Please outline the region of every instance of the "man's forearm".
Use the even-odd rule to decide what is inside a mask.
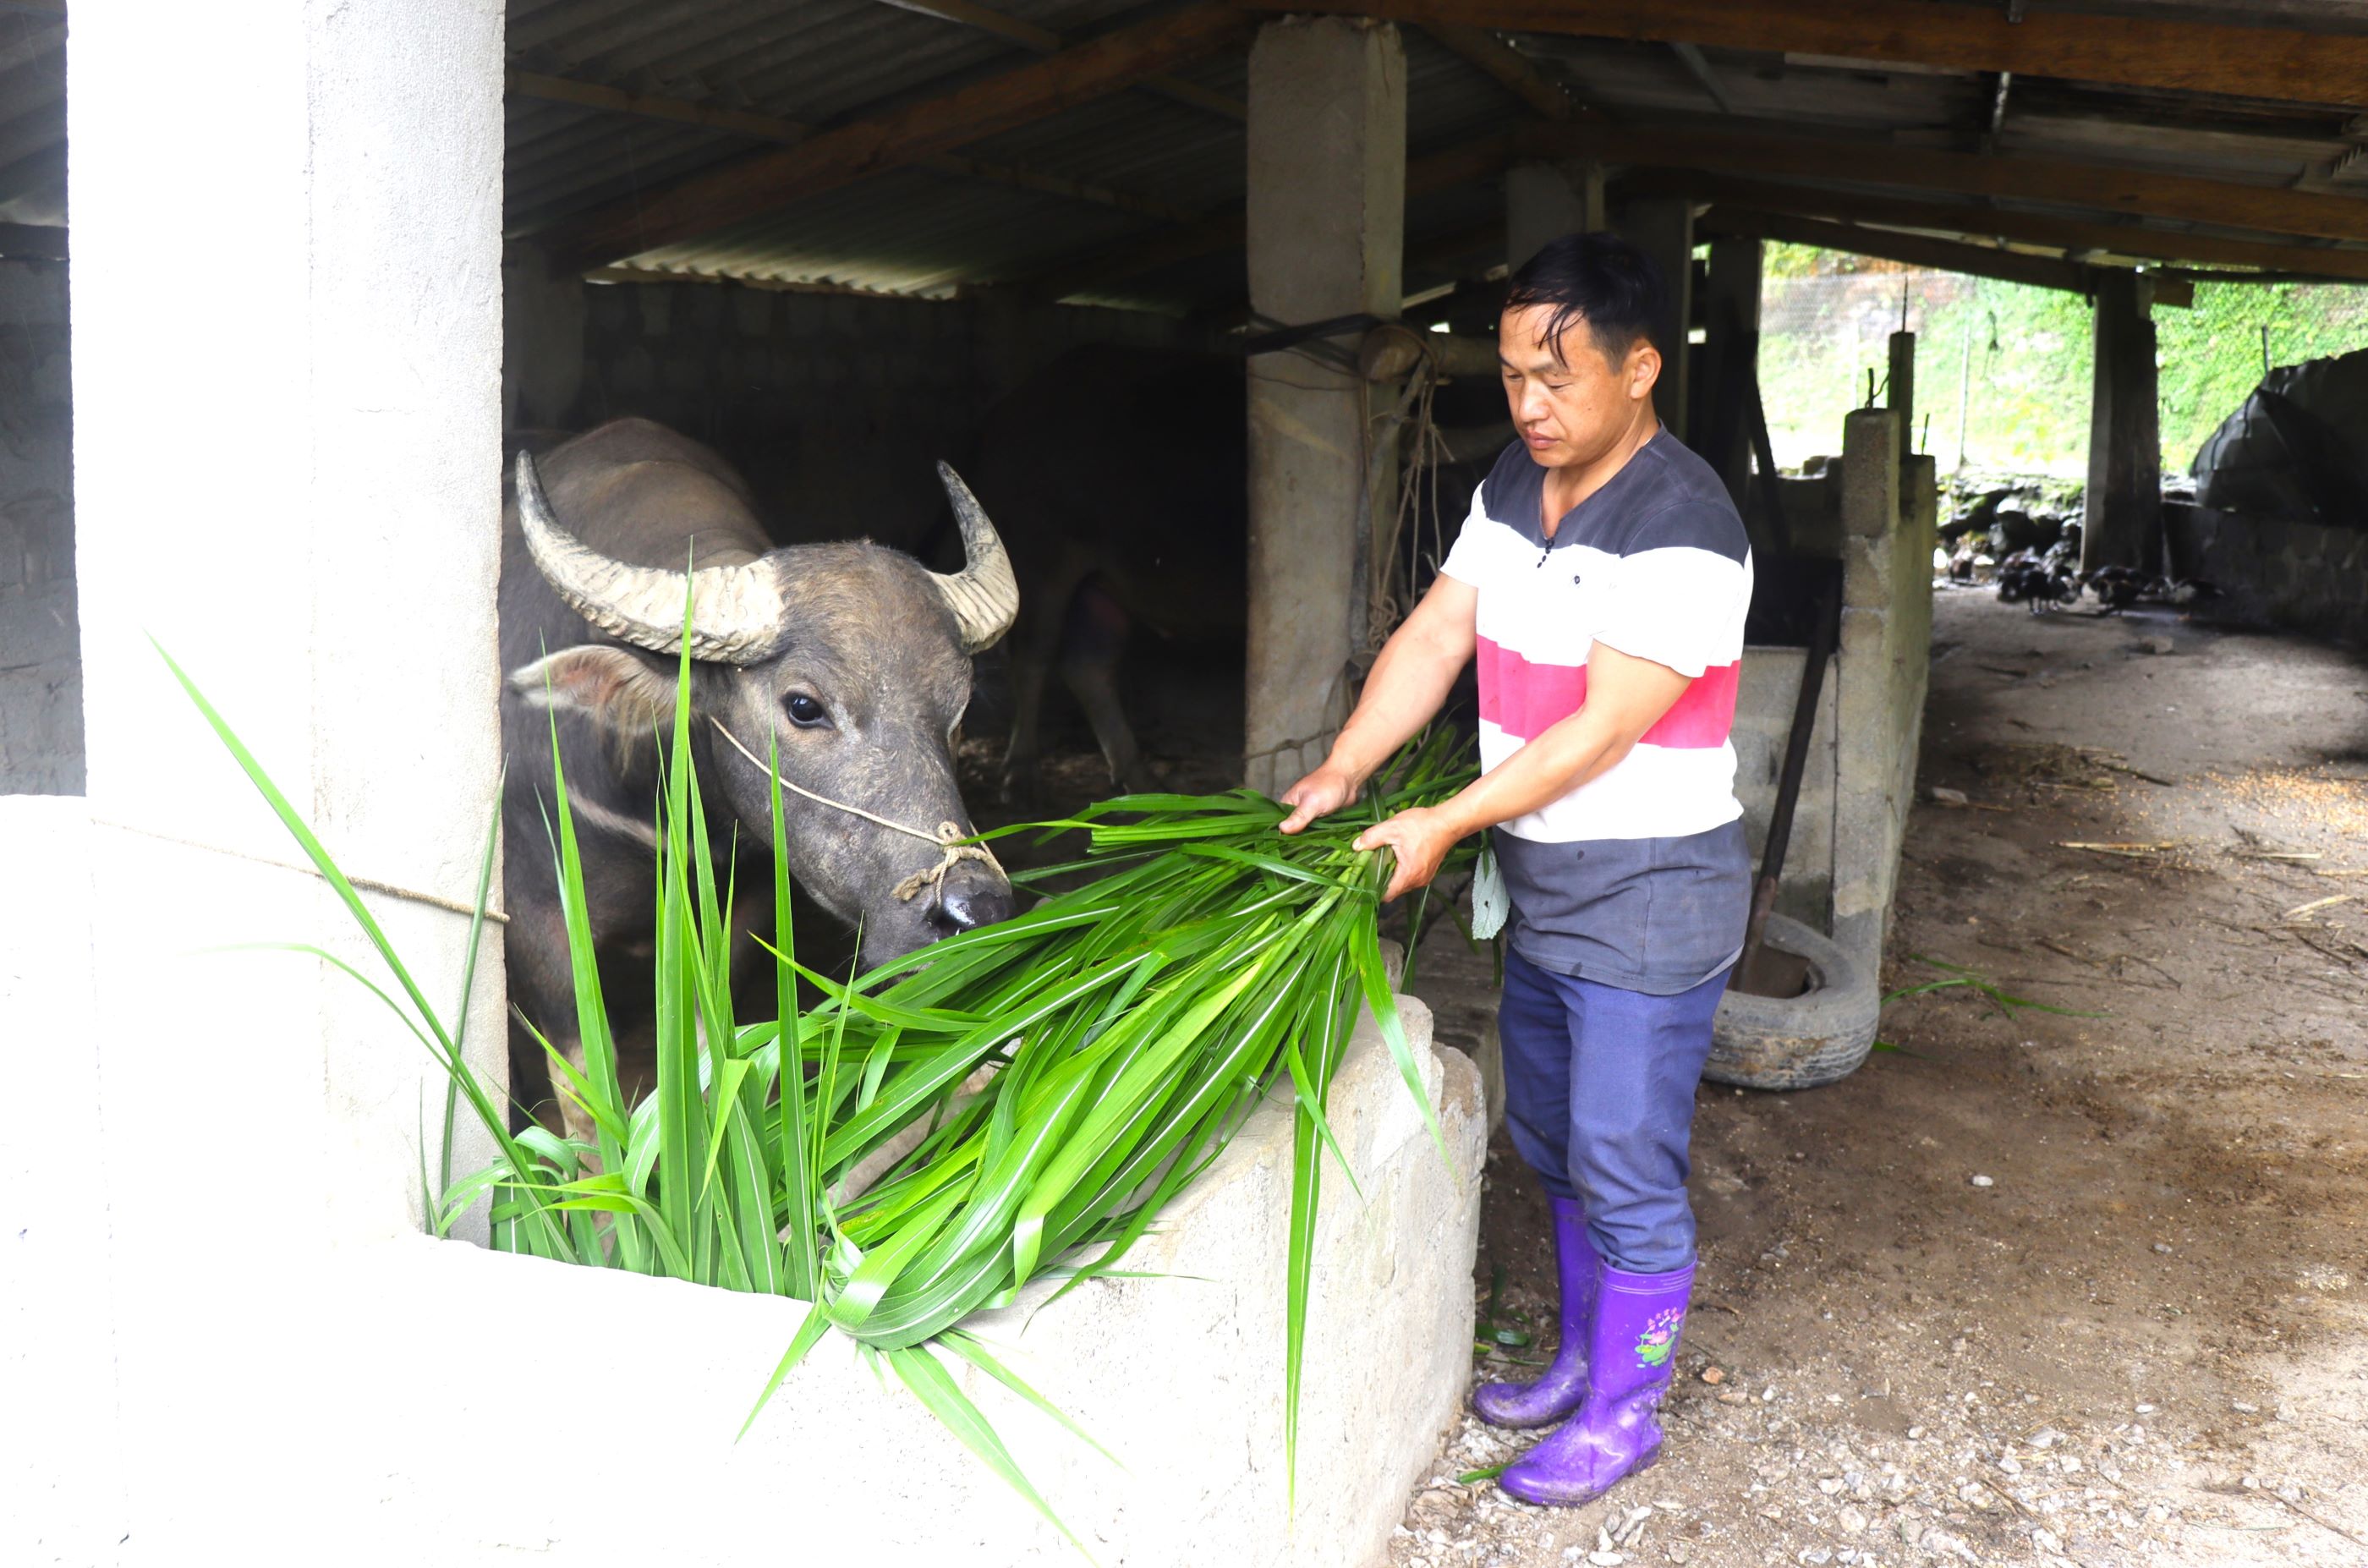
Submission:
[[[1331,749],[1331,762],[1350,771],[1361,783],[1438,713],[1468,656],[1452,648],[1443,647],[1410,621],[1389,639],[1369,675],[1360,702]]]
[[[1634,741],[1618,732],[1609,719],[1585,709],[1556,723],[1440,808],[1465,835],[1534,812],[1608,771],[1633,749]]]
[[[1588,695],[1579,710],[1556,722],[1440,809],[1465,835],[1528,814],[1583,786],[1616,766],[1672,707],[1691,683],[1691,678],[1672,669],[1599,643],[1589,651]]]

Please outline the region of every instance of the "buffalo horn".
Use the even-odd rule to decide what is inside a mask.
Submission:
[[[786,606],[774,568],[765,562],[686,572],[633,565],[612,559],[586,546],[559,523],[540,483],[532,458],[522,450],[516,460],[516,495],[525,539],[541,572],[565,603],[599,631],[652,652],[674,653],[682,646],[685,596],[693,596],[689,643],[692,657],[742,665],[765,658],[779,641]]]
[[[958,519],[965,549],[966,566],[957,574],[932,574],[939,592],[954,615],[964,651],[973,654],[993,644],[1013,624],[1019,607],[1019,589],[1008,555],[983,507],[952,468],[942,461],[938,464],[939,475]]]

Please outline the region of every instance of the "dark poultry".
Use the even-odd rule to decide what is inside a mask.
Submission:
[[[1998,597],[2002,603],[2027,603],[2032,614],[2039,614],[2058,604],[2076,603],[2081,592],[2078,582],[2057,563],[2025,549],[2009,557],[1998,567]]]
[[[2117,613],[2147,596],[2150,588],[2158,589],[2159,580],[2149,578],[2134,568],[2119,565],[2107,565],[2084,574],[2079,583],[2095,595],[2106,614]]]

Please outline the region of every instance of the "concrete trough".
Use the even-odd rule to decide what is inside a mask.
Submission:
[[[329,1282],[342,1342],[370,1348],[341,1369],[343,1420],[314,1429],[295,1473],[272,1475],[270,1530],[322,1516],[375,1561],[609,1562],[748,1563],[791,1554],[890,1568],[1082,1562],[1086,1560],[889,1377],[883,1382],[843,1337],[826,1336],[738,1443],[734,1436],[804,1312],[800,1303],[505,1256],[422,1239],[363,1249]],[[1118,1456],[1116,1466],[964,1363],[945,1359],[1053,1508],[1105,1568],[1221,1563],[1354,1568],[1376,1562],[1468,1387],[1484,1114],[1476,1069],[1460,1051],[1432,1049],[1428,1008],[1399,1000],[1446,1138],[1443,1161],[1369,1017],[1362,1021],[1334,1087],[1330,1117],[1362,1196],[1327,1159],[1310,1314],[1294,1515],[1283,1448],[1285,1264],[1292,1126],[1287,1096],[1273,1096],[1128,1259],[1137,1277],[1093,1282],[1053,1302],[1049,1282],[972,1324],[1011,1367]],[[507,1323],[545,1377],[495,1374],[421,1325]],[[466,1480],[454,1471],[454,1434],[466,1434]]]

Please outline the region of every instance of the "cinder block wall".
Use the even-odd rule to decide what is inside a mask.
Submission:
[[[1021,304],[989,296],[944,301],[768,290],[738,285],[624,283],[585,287],[582,381],[566,423],[579,428],[627,415],[651,417],[713,445],[747,475],[772,522],[792,540],[865,536],[911,551],[928,544],[944,508],[932,465],[941,458],[960,463],[971,453],[981,416],[996,399],[1064,350],[1092,343],[1167,347],[1211,347],[1206,333],[1176,320],[1138,312]]]
[[[81,673],[74,562],[67,265],[63,262],[0,259],[0,793],[80,794],[85,785]]]
[[[2368,639],[2368,526],[2350,528],[2240,516],[2186,504],[2165,502],[2164,518],[2174,574],[2212,583],[2226,596],[2214,606],[2219,618],[2284,628],[2354,643]]]

